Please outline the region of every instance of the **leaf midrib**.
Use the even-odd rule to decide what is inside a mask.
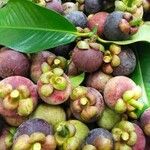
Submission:
[[[62,30],[56,30],[44,28],[30,27],[20,27],[6,26],[0,26],[0,29],[11,29],[24,30],[28,30],[41,31],[48,32],[46,31],[53,32],[59,32],[68,33],[68,32],[75,35],[76,35],[76,32],[67,31],[67,32]]]

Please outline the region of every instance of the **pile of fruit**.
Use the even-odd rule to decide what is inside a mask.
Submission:
[[[143,93],[142,88],[133,81],[130,76],[135,70],[137,63],[137,58],[135,52],[135,46],[131,45],[122,46],[117,44],[102,44],[99,42],[103,39],[114,41],[126,40],[136,33],[145,20],[150,20],[150,1],[146,0],[66,0],[31,0],[36,4],[58,12],[75,25],[78,31],[82,36],[78,38],[72,43],[54,48],[31,54],[24,54],[1,45],[0,54],[0,146],[0,150],[98,150],[150,150],[150,108],[145,108],[144,104],[140,100]],[[72,82],[71,78],[80,76],[80,74],[85,75],[84,82],[75,86]]]

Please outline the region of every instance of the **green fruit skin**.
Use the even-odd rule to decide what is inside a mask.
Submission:
[[[85,139],[88,135],[89,131],[88,127],[83,123],[77,120],[69,120],[68,122],[74,125],[76,129],[76,131],[75,135],[67,140],[68,141],[64,143],[63,145],[64,146],[59,149],[61,150],[80,150],[83,143]]]
[[[121,116],[119,114],[112,110],[108,108],[105,108],[104,113],[103,111],[102,117],[101,115],[97,122],[98,126],[104,128],[108,130],[111,130],[115,125],[117,123],[121,120]]]
[[[65,121],[66,119],[66,115],[64,109],[59,106],[54,106],[46,104],[42,104],[38,106],[36,110],[35,110],[30,118],[38,118],[42,119],[46,121],[50,124],[54,126],[60,122]]]

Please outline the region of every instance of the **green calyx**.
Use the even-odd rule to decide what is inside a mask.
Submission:
[[[134,89],[126,91],[125,93],[124,91],[122,98],[118,99],[118,100],[115,106],[115,111],[119,113],[123,113],[127,111],[128,115],[132,118],[135,118],[133,119],[137,118],[136,114],[133,112],[138,109],[138,110],[142,110],[144,106],[143,103],[139,102],[138,99],[142,96],[142,92],[140,87],[138,86],[137,85]]]
[[[72,100],[75,100],[79,98],[84,96],[87,92],[87,89],[86,88],[82,86],[79,86],[74,89],[73,90],[71,96],[70,96]]]
[[[46,97],[50,96],[53,92],[53,86],[52,86],[49,84],[45,84],[44,86],[43,84],[40,90],[40,93],[45,97]]]
[[[122,121],[116,125],[112,130],[112,134],[115,142],[115,144],[119,149],[122,148],[122,144],[126,144],[123,146],[127,147],[132,148],[132,146],[134,146],[137,140],[137,135],[135,131],[134,125],[131,122],[127,121]]]

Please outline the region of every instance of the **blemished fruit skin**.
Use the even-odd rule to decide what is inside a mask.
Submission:
[[[150,109],[146,109],[142,115],[141,116],[140,120],[141,126],[144,132],[147,136],[150,136]]]
[[[36,108],[38,101],[37,87],[32,81],[27,78],[20,76],[13,76],[6,78],[1,81],[0,84],[9,84],[15,89],[22,85],[25,85],[28,89],[30,93],[30,97],[32,98],[33,106],[33,111]],[[4,108],[3,103],[4,102],[0,101],[0,113],[5,119],[7,123],[13,126],[17,126],[21,124],[21,123],[27,119],[27,117],[19,115],[17,111],[17,109],[11,110]]]
[[[111,75],[108,75],[102,72],[103,71],[98,71],[96,72],[95,72],[89,75],[87,79],[86,84],[87,86],[92,87],[96,89],[100,92],[103,92],[104,89],[106,84],[112,77]]]
[[[28,59],[25,55],[21,53],[8,48],[3,47],[3,48],[0,49],[0,76],[1,78],[5,78],[11,76],[19,75],[20,76],[28,76],[29,72],[30,63]]]
[[[88,14],[92,14],[96,13],[100,11],[102,7],[102,0],[85,0],[85,10]]]
[[[124,76],[116,76],[118,77],[114,77],[109,80],[106,85],[104,89],[104,98],[105,102],[107,105],[109,107],[113,109],[115,106],[115,105],[119,98],[121,98],[124,92],[128,90],[133,90],[131,89],[135,88],[136,84],[129,78]]]
[[[48,123],[53,125],[54,126],[58,123],[62,121],[65,121],[66,120],[66,116],[65,112],[61,106],[54,106],[46,104],[42,104],[38,105],[38,106],[31,116],[31,118],[39,118],[44,120],[48,122]]]
[[[133,146],[133,150],[145,150],[146,142],[145,136],[141,128],[136,124],[134,124],[136,135],[137,133],[137,141],[135,145]],[[146,150],[147,150],[147,149],[146,148]]]
[[[68,14],[64,16],[77,27],[85,28],[87,25],[87,18],[85,14],[83,12],[79,11],[75,11],[71,12]]]
[[[87,26],[90,28],[88,29],[92,29],[91,30],[95,28],[96,26],[97,28],[97,32],[99,36],[102,36],[104,30],[104,26],[106,21],[106,19],[109,14],[110,13],[104,12],[99,12],[95,14],[90,18],[89,18]]]
[[[117,76],[122,75],[127,76],[133,72],[136,66],[136,57],[134,53],[130,48],[124,47],[123,47],[121,51],[118,56],[119,56],[121,62],[119,66],[113,68],[113,73],[111,73],[115,76]]]
[[[91,130],[88,135],[85,141],[86,144],[89,144],[95,146],[96,149],[99,150],[105,150],[103,149],[108,150],[113,150],[113,139],[112,135],[109,131],[102,128],[96,128],[92,130]]]
[[[104,28],[104,36],[109,40],[124,40],[129,38],[129,35],[128,34],[124,34],[119,28],[119,24],[121,21],[123,17],[124,13],[119,11],[115,11],[110,14],[108,16],[105,23]]]
[[[73,49],[72,60],[73,62],[78,69],[85,72],[93,72],[99,69],[102,64],[103,60],[103,53],[101,51],[92,49],[91,48],[86,50],[80,50],[79,48],[75,47],[74,51]]]

